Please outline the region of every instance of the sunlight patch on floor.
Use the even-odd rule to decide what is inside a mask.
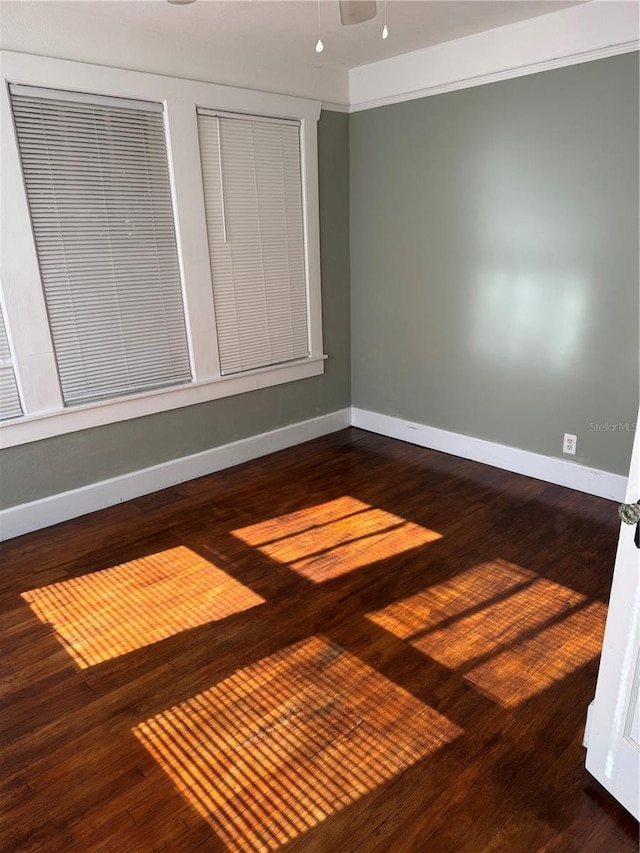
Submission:
[[[467,672],[465,678],[476,685],[480,692],[495,700],[504,707],[513,707],[543,691],[598,656],[601,652],[607,611],[606,605],[601,602],[593,602],[518,643],[514,647],[491,658]]]
[[[277,849],[462,734],[461,729],[355,657],[320,635],[300,642],[239,671],[216,686],[140,724],[133,731],[193,807],[206,819],[231,853],[252,853]]]
[[[597,602],[590,605],[585,595],[503,560],[496,560],[475,567],[421,592],[368,615],[369,619],[448,668],[458,670],[482,692],[506,707],[517,705],[586,663],[600,652],[607,606]]]
[[[262,598],[198,554],[182,545],[116,566],[22,593],[22,597],[42,622],[51,625],[62,644],[80,667],[85,668],[141,648],[179,633],[254,607],[265,602]]]
[[[348,496],[232,531],[233,535],[248,545],[258,548],[265,555],[288,566],[313,582],[320,583],[364,566],[419,547],[442,538],[441,534]]]

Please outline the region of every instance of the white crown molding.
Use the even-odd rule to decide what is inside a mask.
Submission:
[[[551,60],[520,67],[428,87],[422,89],[391,96],[383,97],[358,104],[351,105],[346,111],[353,113],[392,104],[423,98],[445,93],[533,74],[630,52],[637,51],[640,46],[640,42],[636,41]]]
[[[627,477],[583,466],[578,463],[546,456],[499,444],[354,407],[352,411],[351,423],[355,427],[424,447],[493,466],[505,470],[615,501],[623,501],[625,497]]]
[[[512,78],[638,50],[640,46],[639,0],[593,0],[585,4],[481,33],[352,69],[349,73],[349,111],[354,112]]]
[[[322,101],[322,110],[328,111],[332,111],[346,113],[348,113],[352,110],[348,104],[333,102]]]
[[[8,508],[0,511],[0,542],[126,501],[278,451],[345,428],[350,425],[351,410],[347,408],[188,456],[38,500]]]

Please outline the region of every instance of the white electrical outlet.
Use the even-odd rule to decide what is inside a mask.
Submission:
[[[563,453],[567,454],[576,455],[577,437],[578,436],[569,434],[564,434],[563,449]]]

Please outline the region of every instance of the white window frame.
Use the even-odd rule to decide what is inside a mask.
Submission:
[[[1,282],[7,323],[15,357],[24,417],[0,424],[0,447],[8,447],[62,434],[212,400],[324,373],[321,308],[317,128],[321,105],[318,101],[0,50],[1,75],[0,110],[0,169],[2,175],[0,205]],[[47,315],[11,111],[9,83],[163,103],[180,267],[193,378],[188,384],[64,408]],[[300,121],[301,154],[310,355],[304,359],[224,377],[220,374],[199,151],[196,107]]]

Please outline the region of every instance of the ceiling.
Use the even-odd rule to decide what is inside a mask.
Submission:
[[[50,14],[53,7],[62,13],[108,19],[113,23],[131,25],[172,38],[206,44],[212,53],[218,49],[226,54],[233,50],[249,64],[253,58],[261,64],[271,60],[309,66],[347,69],[560,10],[578,4],[585,0],[434,0],[388,0],[387,17],[390,36],[385,42],[380,36],[384,21],[383,0],[378,0],[378,15],[370,21],[349,27],[341,26],[338,0],[320,0],[320,32],[326,47],[324,54],[315,54],[314,47],[318,34],[318,2],[314,0],[200,0],[190,5],[176,6],[161,0],[77,0],[70,2],[46,2]]]

